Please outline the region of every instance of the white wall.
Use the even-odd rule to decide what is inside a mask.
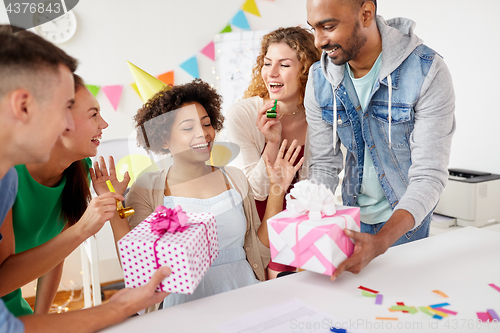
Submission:
[[[500,107],[496,97],[500,88],[500,66],[498,66],[498,56],[500,49],[497,36],[500,31],[495,14],[500,8],[500,2],[496,0],[481,0],[473,2],[462,0],[440,0],[436,1],[426,0],[415,1],[381,0],[379,6],[379,13],[388,18],[399,16],[409,17],[417,22],[416,32],[428,46],[432,47],[443,56],[452,74],[455,89],[457,130],[453,140],[450,167],[484,171],[500,174],[500,139],[497,133],[500,120]]]
[[[119,108],[115,113],[102,91],[98,95],[104,116],[111,126],[104,132],[104,139],[126,138],[133,129],[132,117],[142,104],[139,98],[129,85],[133,80],[126,64],[127,59],[155,76],[174,69],[176,83],[185,83],[193,78],[180,68],[179,64],[196,54],[198,59],[201,78],[217,86],[217,73],[212,73],[215,62],[198,52],[231,20],[245,0],[142,0],[81,0],[74,11],[78,21],[78,31],[74,38],[60,47],[81,61],[78,72],[88,83],[100,85],[125,84],[124,90]],[[500,108],[495,96],[500,90],[500,67],[497,62],[497,56],[500,52],[498,40],[499,29],[495,15],[500,11],[500,0],[479,0],[474,2],[463,0],[379,0],[378,13],[387,18],[402,16],[411,18],[417,22],[416,32],[428,46],[433,48],[443,56],[451,71],[455,84],[457,129],[453,142],[450,167],[487,171],[500,174],[500,141],[496,132],[500,119]],[[246,13],[251,28],[255,30],[269,29],[298,24],[306,25],[306,0],[255,0],[262,17]],[[4,7],[0,4],[0,23],[9,23]]]

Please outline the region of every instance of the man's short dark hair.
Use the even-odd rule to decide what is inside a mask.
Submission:
[[[19,88],[20,82],[30,85],[37,84],[35,81],[39,74],[49,72],[58,73],[59,69],[59,65],[65,65],[72,73],[76,70],[77,64],[77,60],[66,53],[58,47],[35,34],[25,30],[13,33],[10,25],[0,25],[0,97],[13,89]]]
[[[375,4],[375,15],[377,11],[377,0],[344,0],[344,2],[349,4],[353,6],[354,9],[358,10],[365,2],[369,1]]]

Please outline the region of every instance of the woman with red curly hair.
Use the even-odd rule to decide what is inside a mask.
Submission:
[[[281,143],[286,139],[290,144],[294,139],[305,149],[301,150],[306,158],[304,165],[297,175],[292,184],[298,180],[307,178],[308,160],[307,156],[308,152],[306,141],[307,123],[303,104],[306,84],[310,66],[320,59],[321,52],[314,46],[314,36],[306,29],[299,27],[291,27],[274,30],[263,37],[260,53],[253,68],[252,80],[242,100],[230,107],[226,112],[228,139],[240,147],[241,152],[233,164],[243,170],[249,181],[255,196],[259,216],[263,218],[270,186],[263,157],[268,154],[271,164],[276,160]],[[274,278],[278,272],[295,270],[295,268],[270,262],[268,268],[269,278]],[[277,99],[277,113],[276,118],[267,118],[266,111],[272,107]]]

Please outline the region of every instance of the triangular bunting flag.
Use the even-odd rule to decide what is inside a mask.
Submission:
[[[230,22],[230,24],[245,30],[250,30],[250,27],[245,15],[243,11],[241,10],[239,10],[235,16],[234,16]]]
[[[115,111],[116,111],[119,103],[123,88],[123,86],[121,85],[111,85],[109,86],[103,86],[102,89],[105,94],[112,105]]]
[[[255,0],[247,0],[243,6],[242,5],[242,10],[260,17],[260,13],[255,2]]]
[[[96,96],[100,89],[100,86],[93,85],[87,84],[86,85],[87,89],[94,95],[94,97]]]
[[[232,32],[232,28],[231,28],[230,24],[226,24],[228,25],[220,32],[220,34]]]
[[[233,25],[244,30],[250,30],[250,26],[248,23],[247,18],[241,9],[234,15],[234,16],[231,20],[231,25]]]
[[[171,71],[164,73],[158,76],[157,78],[168,85],[173,86],[174,86],[174,71]]]
[[[200,78],[199,77],[198,65],[196,56],[193,56],[179,66],[192,76],[196,78]]]
[[[215,59],[215,51],[214,42],[212,41],[202,49],[201,52],[203,54],[210,58],[210,59],[214,61]]]
[[[137,90],[142,100],[144,104],[153,96],[159,91],[168,85],[164,83],[143,70],[131,63],[127,61],[130,70],[134,78],[136,85]]]

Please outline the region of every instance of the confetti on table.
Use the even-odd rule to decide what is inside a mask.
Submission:
[[[489,313],[487,312],[477,312],[477,316],[480,321],[485,322],[492,321],[492,319]]]
[[[448,306],[451,304],[447,303],[439,303],[441,304],[428,305],[432,308],[438,308],[446,306]]]
[[[431,312],[433,312],[439,316],[443,317],[447,317],[449,315],[445,313],[440,311],[435,308],[427,307]]]
[[[377,294],[376,297],[375,304],[381,305],[383,300],[383,295],[379,294]]]
[[[439,290],[434,290],[431,292],[433,292],[445,298],[448,298],[448,296],[443,292]]]
[[[401,306],[405,306],[404,302],[396,302],[396,304]],[[403,313],[410,313],[407,311],[403,311]]]
[[[424,313],[428,315],[433,316],[434,314],[428,310],[425,306],[420,306],[422,307],[418,307],[419,310]]]
[[[496,312],[492,309],[488,309],[487,311],[490,316],[492,319],[493,320],[497,320],[497,322],[500,322],[500,318]]]
[[[376,317],[377,320],[396,320],[397,322],[398,318],[394,317]]]
[[[342,328],[338,328],[332,327],[330,329],[331,332],[336,333],[347,333],[347,330]]]
[[[371,293],[378,294],[379,292],[372,289],[367,288],[362,286],[360,286],[357,288]]]
[[[362,295],[366,297],[377,297],[377,294],[370,293],[363,290],[362,291]]]
[[[420,311],[434,318],[435,319],[442,319],[442,317],[436,314],[435,314],[429,310],[424,306],[422,306],[418,308]]]
[[[390,308],[391,310],[402,311],[406,311],[412,314],[413,314],[419,311],[414,307],[410,306],[403,306],[397,305],[399,306],[393,306]]]
[[[457,312],[446,309],[440,307],[438,308],[434,308],[434,309],[447,314],[453,315],[457,315]]]
[[[488,285],[500,292],[500,287],[496,286],[496,285],[492,283]]]

